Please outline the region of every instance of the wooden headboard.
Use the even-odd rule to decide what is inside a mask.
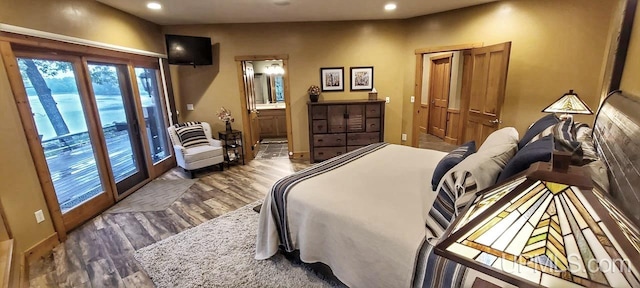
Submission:
[[[614,202],[636,226],[640,227],[640,98],[630,96],[618,91],[610,94],[601,106],[596,117],[593,132],[596,148],[600,156],[609,168],[610,195]]]

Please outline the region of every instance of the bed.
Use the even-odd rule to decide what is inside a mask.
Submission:
[[[512,150],[514,139],[508,139],[508,145],[502,143],[512,131],[507,131],[497,143],[491,136],[480,148],[486,157],[477,157],[470,161],[476,168],[451,169],[435,191],[429,182],[438,163],[447,153],[384,143],[374,144],[319,164],[277,181],[262,205],[257,242],[256,259],[267,259],[279,252],[297,252],[304,263],[325,263],[340,281],[351,287],[470,287],[477,277],[502,287],[512,287],[506,283],[433,254],[433,246],[452,218],[443,216],[463,205],[464,200],[442,204],[438,191],[445,189],[460,191],[454,198],[462,200],[465,195],[488,187],[498,178],[494,167],[504,167],[517,149]],[[635,114],[640,108],[638,101],[621,93],[614,93],[605,102],[599,112],[594,127],[595,149],[610,170],[611,196],[614,202],[636,226],[640,221],[640,211],[633,211],[633,205],[640,202],[640,175],[636,166],[639,161],[640,118]]]

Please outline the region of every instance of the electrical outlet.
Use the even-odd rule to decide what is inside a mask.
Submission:
[[[187,110],[192,111],[194,110],[194,105],[192,104],[186,104],[186,106]]]
[[[413,103],[415,102],[415,96],[411,96],[410,98],[410,102]]]
[[[386,97],[385,100],[387,104],[390,103],[390,97]]]
[[[403,133],[401,136],[401,140],[403,141],[407,141],[407,134]]]
[[[39,210],[34,213],[36,218],[37,223],[41,223],[42,222],[45,220],[44,215],[42,210]]]

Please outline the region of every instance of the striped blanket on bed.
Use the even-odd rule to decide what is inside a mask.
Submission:
[[[279,180],[273,185],[269,194],[272,198],[272,205],[271,210],[272,214],[276,220],[281,243],[284,247],[286,251],[291,252],[295,250],[292,243],[288,227],[287,214],[287,196],[291,188],[300,182],[310,178],[330,171],[347,164],[355,160],[389,145],[390,144],[382,142],[363,147],[348,153],[330,159],[308,168],[283,178]]]
[[[434,246],[441,235],[465,203],[456,203],[466,192],[473,193],[476,189],[475,182],[470,174],[466,172],[446,173],[444,183],[439,187],[438,195],[430,212],[425,224],[426,230],[429,232],[416,256],[416,265],[414,271],[413,287],[461,287],[464,281],[467,268],[452,261],[434,254]],[[387,143],[376,143],[328,160],[278,180],[272,187],[268,195],[272,199],[270,209],[276,224],[281,246],[286,251],[291,252],[296,249],[293,245],[288,224],[287,205],[287,197],[290,190],[297,184],[305,180],[336,169],[376,151],[388,145]]]

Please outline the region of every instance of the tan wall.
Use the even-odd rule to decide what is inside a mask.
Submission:
[[[0,105],[1,109],[0,124],[0,158],[2,162],[0,168],[0,194],[10,227],[16,242],[13,275],[13,281],[18,281],[19,265],[23,252],[52,234],[54,230],[39,183],[10,87],[9,87],[4,65],[0,62]],[[158,26],[94,1],[74,0],[2,0],[0,4],[0,23],[12,25],[117,45],[159,53],[164,53],[163,39]],[[35,220],[34,212],[41,209],[45,212],[46,221],[38,225]]]
[[[0,114],[0,138],[0,158],[2,162],[0,168],[0,196],[6,215],[6,219],[14,237],[16,246],[14,248],[17,253],[13,260],[13,281],[18,279],[20,260],[24,251],[55,232],[47,208],[23,130],[2,59],[0,57],[0,106],[3,110]],[[45,222],[37,224],[33,213],[41,208],[46,216]]]
[[[164,54],[164,39],[159,34],[160,29],[158,25],[152,23],[115,9],[95,1],[79,0],[1,0],[0,5],[0,23],[8,24],[53,33],[137,49]]]
[[[404,106],[403,131],[411,133],[412,114],[410,96],[414,94],[414,78],[415,62],[414,49],[467,43],[482,42],[486,45],[512,41],[511,54],[503,114],[503,126],[515,126],[522,134],[530,123],[544,115],[540,111],[570,89],[574,89],[593,109],[597,109],[599,97],[599,78],[613,5],[609,1],[595,0],[567,0],[563,1],[542,0],[538,1],[501,1],[474,7],[411,19],[405,23],[408,30],[406,48],[403,55],[406,59],[404,83]],[[580,121],[592,122],[593,117],[576,117]]]
[[[621,83],[621,90],[631,95],[638,97],[640,97],[640,7],[639,5],[635,15],[634,25],[632,29],[632,34],[629,46]]]
[[[233,124],[233,128],[241,128],[240,93],[234,56],[245,55],[262,55],[289,54],[289,77],[294,140],[294,152],[308,152],[307,90],[310,85],[319,85],[319,67],[345,67],[345,92],[323,92],[320,100],[351,99],[367,99],[367,92],[349,92],[349,66],[374,66],[374,85],[379,93],[379,97],[391,96],[391,102],[386,106],[385,137],[386,141],[400,144],[402,113],[403,58],[398,51],[403,51],[404,39],[403,27],[401,21],[363,21],[359,22],[339,22],[305,23],[178,26],[164,27],[165,33],[212,37],[212,43],[219,43],[220,53],[218,65],[197,67],[184,66],[179,68],[181,104],[180,110],[184,121],[198,120],[210,122],[215,130],[224,130],[223,124],[214,114],[222,105],[230,109],[236,120]],[[190,103],[195,105],[195,111],[186,111],[185,106]]]

